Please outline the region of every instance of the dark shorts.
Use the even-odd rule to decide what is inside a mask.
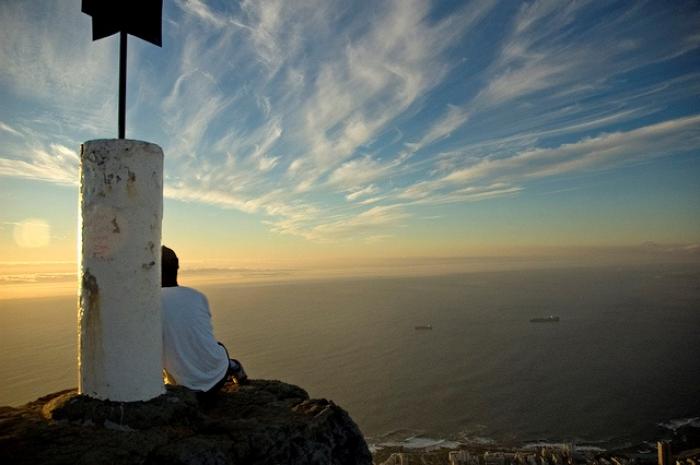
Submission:
[[[201,391],[197,392],[197,397],[200,402],[204,404],[212,404],[216,395],[221,389],[225,384],[229,378],[230,374],[229,368],[228,367],[222,378],[211,388],[207,391]],[[230,360],[227,349],[224,345],[219,342],[217,343],[222,346],[226,352],[227,356]]]
[[[228,379],[230,375],[230,368],[227,367],[227,369],[222,378],[208,391],[205,393],[214,393],[221,389]],[[221,343],[217,342],[220,346],[224,348],[228,361],[230,358],[227,348]]]

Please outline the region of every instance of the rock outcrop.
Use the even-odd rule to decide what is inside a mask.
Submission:
[[[254,380],[245,386],[229,384],[210,402],[203,404],[192,391],[178,387],[169,387],[166,394],[148,402],[121,403],[101,401],[78,395],[73,389],[49,395],[18,408],[0,407],[0,464],[205,464],[209,465],[316,464],[372,464],[372,459],[362,434],[346,412],[331,401],[310,399],[304,389],[277,381]]]

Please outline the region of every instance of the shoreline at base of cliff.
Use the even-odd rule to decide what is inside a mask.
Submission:
[[[434,439],[418,435],[409,435],[403,439],[381,440],[366,437],[375,465],[409,465],[413,464],[432,465],[565,465],[584,464],[607,465],[658,464],[657,442],[665,442],[670,448],[668,465],[697,465],[700,461],[700,417],[693,417],[657,425],[661,428],[658,437],[638,444],[627,443],[622,447],[604,448],[594,444],[560,441],[537,441],[522,443],[502,443],[486,438],[473,438],[469,440],[456,440]]]

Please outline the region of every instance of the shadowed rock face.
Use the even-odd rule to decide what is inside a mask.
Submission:
[[[121,403],[100,401],[76,394],[74,390],[51,394],[18,408],[0,407],[0,464],[195,464],[220,465],[251,464],[372,464],[372,458],[360,431],[346,412],[329,400],[310,400],[304,389],[277,381],[253,380],[247,386],[227,385],[213,401],[204,405],[198,401],[194,392],[178,387],[169,387],[166,394],[148,402]]]

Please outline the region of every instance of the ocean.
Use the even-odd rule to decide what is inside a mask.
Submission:
[[[524,443],[542,441],[573,441],[609,448],[656,438],[661,424],[672,425],[700,416],[700,265],[653,265],[639,266],[476,272],[442,276],[340,279],[264,284],[221,284],[199,287],[207,294],[212,310],[216,335],[254,378],[278,379],[304,387],[312,397],[329,398],[349,411],[371,443],[432,439],[474,442]],[[0,405],[17,405],[54,391],[76,386],[76,297],[0,300]],[[558,323],[530,323],[530,318],[559,315]],[[415,330],[416,325],[432,325],[432,330]]]

